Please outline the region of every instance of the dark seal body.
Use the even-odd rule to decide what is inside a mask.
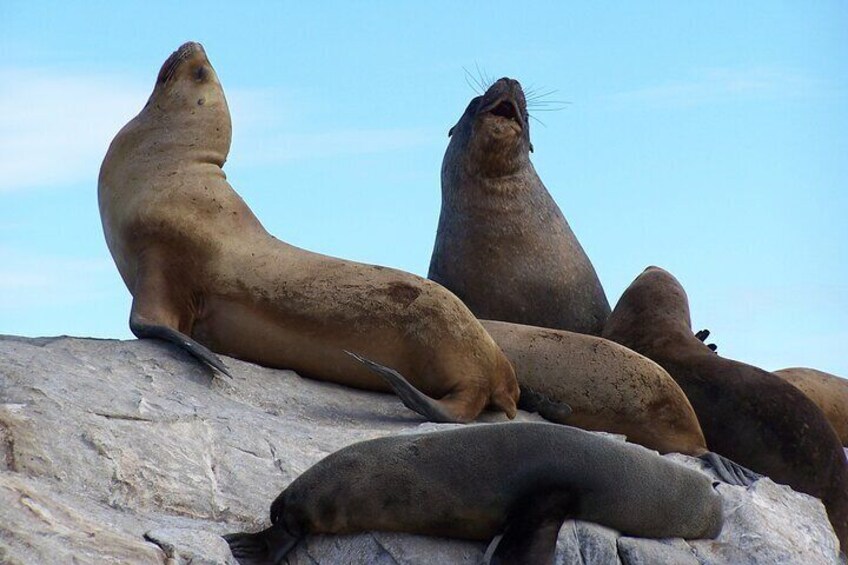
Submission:
[[[759,368],[718,356],[692,333],[687,295],[679,282],[669,272],[650,266],[625,291],[607,323],[603,335],[656,361],[676,380],[688,397],[698,417],[710,449],[774,480],[821,499],[844,551],[848,542],[848,467],[839,439],[819,408],[800,391],[777,376]]]
[[[836,432],[843,446],[848,446],[848,380],[829,373],[810,368],[793,367],[779,370],[773,372],[800,390],[814,402],[822,411]]]
[[[474,425],[442,432],[387,437],[355,444],[328,456],[302,474],[281,493],[271,506],[272,527],[258,534],[234,534],[227,539],[241,563],[262,563],[241,558],[258,544],[266,547],[266,557],[278,551],[280,544],[291,546],[304,536],[321,533],[338,534],[368,531],[390,531],[487,541],[507,531],[494,556],[533,540],[532,548],[517,558],[516,563],[552,563],[558,529],[564,519],[573,518],[597,522],[633,536],[701,538],[718,536],[722,523],[721,501],[707,476],[664,459],[645,449],[566,426],[537,423]],[[510,538],[510,530],[523,532],[520,540]]]
[[[129,326],[137,336],[170,340],[222,372],[228,371],[212,351],[271,367],[293,369],[306,376],[366,389],[388,391],[391,387],[370,368],[345,352],[350,351],[396,370],[432,399],[428,412],[441,420],[468,421],[489,406],[514,417],[519,389],[510,363],[473,315],[452,293],[431,281],[401,271],[339,259],[297,248],[271,236],[228,182],[222,168],[231,146],[231,121],[223,89],[201,45],[187,42],[165,61],[147,105],[115,137],[102,164],[98,186],[99,206],[106,242],[133,300]]]
[[[453,291],[480,318],[505,321],[595,335],[599,335],[610,312],[610,307],[595,270],[559,208],[538,176],[529,157],[531,149],[527,109],[523,91],[516,80],[502,78],[493,84],[484,95],[473,99],[451,134],[441,171],[442,205],[428,277]]]

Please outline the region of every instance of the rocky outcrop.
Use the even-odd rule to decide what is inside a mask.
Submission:
[[[227,358],[234,380],[219,378],[174,346],[155,341],[119,341],[67,338],[0,337],[0,562],[16,564],[55,563],[234,563],[221,533],[266,527],[270,502],[296,476],[327,454],[356,441],[408,431],[435,430],[446,426],[424,423],[393,396],[360,391],[301,378],[291,371],[272,370]],[[718,540],[646,540],[619,536],[615,531],[589,523],[567,522],[560,532],[557,563],[683,563],[838,563],[837,542],[820,501],[764,479],[748,489],[720,485],[727,522]],[[486,548],[482,543],[373,532],[348,536],[315,536],[304,540],[288,558],[291,564],[367,563],[406,564],[478,564]],[[700,462],[681,455],[669,455],[683,464],[699,468]],[[535,415],[520,413],[520,420],[538,419]],[[500,420],[494,413],[482,419]]]

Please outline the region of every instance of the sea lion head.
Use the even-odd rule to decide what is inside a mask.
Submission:
[[[147,119],[167,130],[167,136],[177,136],[176,142],[222,154],[221,165],[229,152],[232,129],[229,111],[222,87],[202,45],[196,42],[186,42],[170,55],[161,68],[153,91],[142,113]]]
[[[510,175],[520,169],[529,158],[529,154],[533,149],[529,136],[529,117],[524,93],[519,82],[513,79],[505,77],[498,80],[482,95],[472,99],[459,121],[449,132],[451,139],[447,153],[458,152],[463,166],[470,174],[491,177]]]
[[[692,337],[690,312],[688,298],[682,286],[676,278],[664,269],[654,266],[649,266],[632,282],[622,295],[605,325],[603,336],[643,353],[674,336],[687,336]]]

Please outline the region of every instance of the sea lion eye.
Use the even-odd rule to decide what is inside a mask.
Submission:
[[[195,71],[195,79],[197,82],[201,82],[205,80],[208,74],[207,70],[205,66],[201,65]]]

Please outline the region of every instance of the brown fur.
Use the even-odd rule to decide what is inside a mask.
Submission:
[[[795,367],[783,369],[773,372],[799,389],[820,408],[836,432],[843,446],[848,446],[848,380],[816,369]]]
[[[707,476],[643,449],[568,426],[536,423],[505,423],[469,426],[441,432],[384,437],[351,445],[326,457],[299,476],[271,503],[271,527],[257,534],[232,534],[225,537],[240,563],[282,563],[286,552],[307,535],[391,531],[487,541],[499,533],[505,533],[495,552],[513,556],[498,562],[553,565],[557,534],[564,519],[571,518],[604,524],[627,535],[650,537],[714,538],[720,533],[723,518],[721,500]]]
[[[598,335],[610,311],[609,304],[593,267],[562,213],[538,176],[530,160],[529,122],[524,95],[519,82],[503,77],[493,84],[484,95],[473,99],[458,123],[451,131],[451,139],[442,164],[442,206],[428,277],[452,290],[478,317]]]
[[[513,364],[521,389],[529,389],[556,402],[568,404],[573,411],[565,423],[590,430],[622,434],[631,441],[663,453],[676,452],[699,456],[707,452],[706,443],[695,413],[683,392],[674,380],[656,363],[620,345],[602,338],[570,332],[502,322],[482,320],[483,325]]]
[[[199,44],[186,43],[166,61],[147,106],[115,137],[102,165],[99,182],[100,211],[107,243],[120,273],[133,296],[132,321],[175,329],[217,352],[272,367],[293,369],[310,377],[371,390],[391,390],[379,376],[343,352],[348,349],[399,371],[428,396],[441,399],[442,406],[458,421],[472,420],[488,405],[514,417],[518,388],[510,363],[467,308],[449,292],[431,281],[397,270],[351,262],[311,252],[283,243],[270,235],[228,182],[222,169],[231,145],[231,120],[220,81]]]
[[[699,419],[710,449],[792,488],[822,499],[843,550],[848,542],[848,468],[842,447],[833,429],[817,406],[797,389],[773,374],[753,366],[720,357],[692,334],[687,295],[679,282],[669,273],[656,267],[649,267],[625,290],[608,321],[603,335],[656,361],[676,380],[688,397]]]

